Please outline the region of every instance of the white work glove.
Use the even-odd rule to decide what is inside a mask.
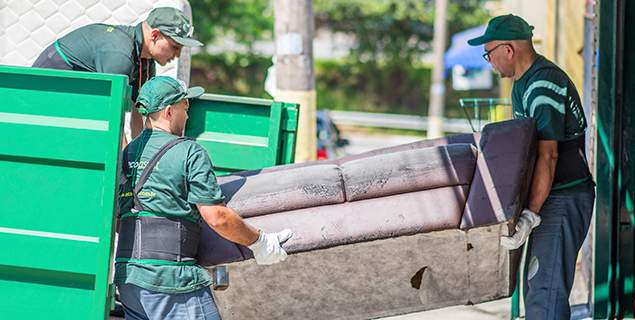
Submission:
[[[283,231],[276,233],[267,233],[260,231],[258,240],[248,247],[253,253],[257,264],[262,265],[268,265],[277,263],[286,260],[287,254],[281,246],[281,244],[287,241],[293,236],[293,232],[289,229],[284,229]]]
[[[541,218],[537,214],[532,211],[528,209],[524,209],[522,212],[518,222],[515,227],[516,232],[510,237],[504,236],[501,237],[500,242],[501,246],[508,250],[513,250],[518,248],[522,246],[527,240],[533,228],[537,227],[541,222]]]

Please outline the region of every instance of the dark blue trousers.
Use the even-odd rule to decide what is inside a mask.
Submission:
[[[577,256],[588,231],[592,215],[595,196],[594,187],[590,186],[572,191],[565,190],[550,194],[540,212],[541,224],[533,230],[529,238],[525,265],[524,290],[525,313],[527,320],[570,319],[570,313],[569,296],[573,285]]]

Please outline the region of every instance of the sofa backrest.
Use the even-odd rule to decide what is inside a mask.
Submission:
[[[340,165],[343,176],[343,183],[347,201],[355,201],[443,187],[462,185],[467,185],[471,183],[476,161],[476,148],[468,144],[455,144],[444,146],[438,146],[427,148],[406,150],[384,154],[380,154],[345,162]]]
[[[477,152],[473,145],[461,143],[449,145],[443,145],[378,154],[345,162],[340,165],[336,162],[326,163],[318,161],[302,166],[282,166],[283,169],[265,169],[256,174],[235,174],[219,177],[219,182],[228,206],[245,218],[293,210],[362,200],[449,186],[467,185],[471,183],[476,164]]]
[[[279,170],[247,176],[233,175],[219,177],[219,181],[228,206],[236,211],[244,218],[280,212],[309,207],[341,203],[345,202],[341,173],[339,167],[333,164],[323,164],[318,162],[313,165],[299,168],[290,168],[286,170]]]
[[[286,246],[289,253],[318,249],[345,244],[447,229],[467,229],[510,221],[516,218],[524,206],[532,171],[535,152],[535,125],[533,120],[515,120],[486,125],[481,133],[448,137],[381,149],[332,161],[319,161],[255,170],[218,177],[228,206],[262,230],[275,231],[292,226],[297,233]],[[251,251],[221,238],[205,225],[199,253],[200,263],[207,265],[243,260],[251,257]]]
[[[459,228],[477,158],[477,149],[471,144],[457,143],[378,154],[345,162],[340,165],[335,162],[313,162],[308,165],[266,169],[256,173],[240,173],[218,177],[228,207],[236,211],[249,223],[264,231],[276,231],[287,227],[295,231],[295,236],[284,246],[288,253],[294,253],[322,249],[334,246],[434,231]],[[199,264],[211,265],[248,259],[252,256],[250,250],[223,239],[204,224],[199,252]]]

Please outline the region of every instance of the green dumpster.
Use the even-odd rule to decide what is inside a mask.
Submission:
[[[118,167],[123,110],[128,109],[130,87],[125,76],[19,67],[0,66],[0,161],[0,245],[3,249],[0,261],[0,319],[104,319],[112,301],[113,286],[108,285],[112,260],[113,220],[115,210]],[[266,167],[293,162],[297,127],[298,105],[268,100],[206,94],[192,101],[186,135],[196,138],[209,152],[219,174]]]
[[[185,135],[194,138],[209,151],[215,170],[218,175],[245,170],[251,170],[278,165],[292,163],[294,159],[295,142],[298,114],[298,105],[262,99],[206,94],[201,97],[191,100],[188,120]]]
[[[122,114],[129,98],[128,80],[125,76],[16,67],[0,66],[0,144],[0,248],[0,319],[104,319],[108,305],[109,288],[108,283],[112,242],[118,155],[122,125]]]

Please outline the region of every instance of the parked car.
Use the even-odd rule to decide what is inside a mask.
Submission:
[[[349,144],[348,140],[340,137],[340,132],[330,116],[328,110],[319,110],[316,114],[317,124],[316,128],[317,134],[317,160],[334,159],[344,155],[343,147]]]

